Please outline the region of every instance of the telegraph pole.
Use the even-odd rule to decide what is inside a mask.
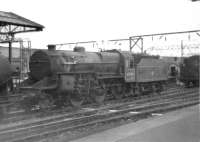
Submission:
[[[184,49],[183,40],[181,40],[181,62],[183,62]]]

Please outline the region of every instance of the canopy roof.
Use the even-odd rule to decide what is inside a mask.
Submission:
[[[0,11],[0,32],[1,36],[3,34],[13,34],[26,32],[41,31],[43,30],[44,26],[30,20],[16,14],[11,12],[4,12]]]

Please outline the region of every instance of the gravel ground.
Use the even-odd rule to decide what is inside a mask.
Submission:
[[[148,115],[150,116],[145,116],[142,118],[141,117],[132,119],[123,119],[116,121],[112,122],[114,121],[107,123],[102,123],[91,126],[86,127],[82,128],[72,131],[67,132],[54,137],[45,139],[46,140],[42,140],[39,142],[65,142],[76,139],[90,135],[93,135],[91,134],[102,132],[102,131],[117,127],[130,123],[132,123],[142,119],[146,119],[146,118],[153,117],[152,115]]]

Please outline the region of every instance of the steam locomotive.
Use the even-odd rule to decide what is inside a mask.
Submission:
[[[200,55],[196,55],[192,56],[189,57],[185,58],[184,58],[183,62],[180,66],[180,81],[184,83],[186,87],[199,86],[199,73],[200,67],[199,65]]]
[[[47,51],[41,50],[35,51],[31,56],[29,65],[30,69],[29,79],[25,82],[23,87],[20,88],[21,92],[25,94],[24,100],[31,107],[36,104],[45,109],[53,105],[60,106],[70,104],[76,107],[80,107],[85,102],[95,102],[99,104],[103,103],[105,99],[120,99],[124,97],[138,95],[151,92],[158,93],[163,90],[168,79],[169,69],[170,64],[161,59],[157,56],[152,56],[145,54],[133,54],[132,52],[116,50],[112,50],[99,52],[86,52],[83,47],[75,47],[73,51],[57,51],[55,45],[49,45]]]

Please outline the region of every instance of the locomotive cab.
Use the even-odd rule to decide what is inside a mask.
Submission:
[[[179,66],[176,64],[173,63],[169,65],[168,72],[168,76],[169,80],[173,82],[176,81],[180,72]]]

